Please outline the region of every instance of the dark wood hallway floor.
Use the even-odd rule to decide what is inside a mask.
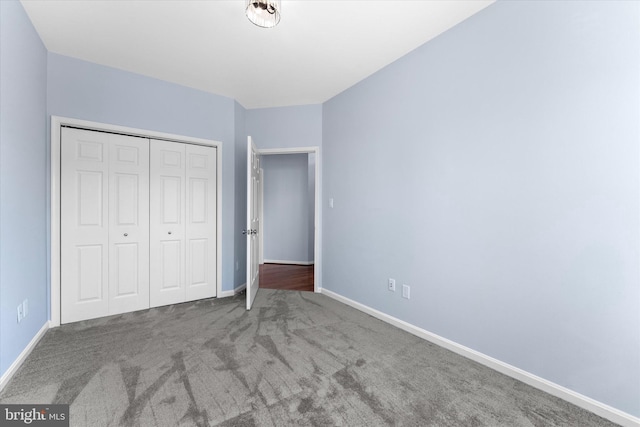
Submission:
[[[314,292],[314,266],[278,264],[262,264],[260,267],[260,288],[303,291]]]

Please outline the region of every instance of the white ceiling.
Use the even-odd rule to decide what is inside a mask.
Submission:
[[[298,0],[282,1],[282,17],[279,26],[269,29],[259,28],[248,21],[244,12],[245,0],[22,0],[25,9],[48,50],[52,52],[157,78],[235,99],[246,108],[255,108],[322,103],[489,5],[495,0],[364,1]]]

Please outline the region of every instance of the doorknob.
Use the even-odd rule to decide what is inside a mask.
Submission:
[[[245,235],[250,234],[250,231],[248,234],[247,230],[242,230],[242,234]]]
[[[169,231],[168,234],[171,235],[172,233],[173,232]]]
[[[128,235],[128,233],[124,233],[124,237],[127,237]]]

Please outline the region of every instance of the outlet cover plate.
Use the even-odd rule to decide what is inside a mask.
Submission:
[[[403,298],[409,299],[410,297],[410,286],[403,284],[402,289],[402,294]]]

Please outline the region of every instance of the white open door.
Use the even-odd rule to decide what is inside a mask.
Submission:
[[[246,273],[247,283],[246,289],[247,305],[247,310],[250,310],[256,296],[259,286],[259,237],[260,230],[258,204],[258,198],[260,183],[260,174],[259,155],[250,135],[248,138],[247,163],[247,229],[245,230],[247,237],[247,269]]]

